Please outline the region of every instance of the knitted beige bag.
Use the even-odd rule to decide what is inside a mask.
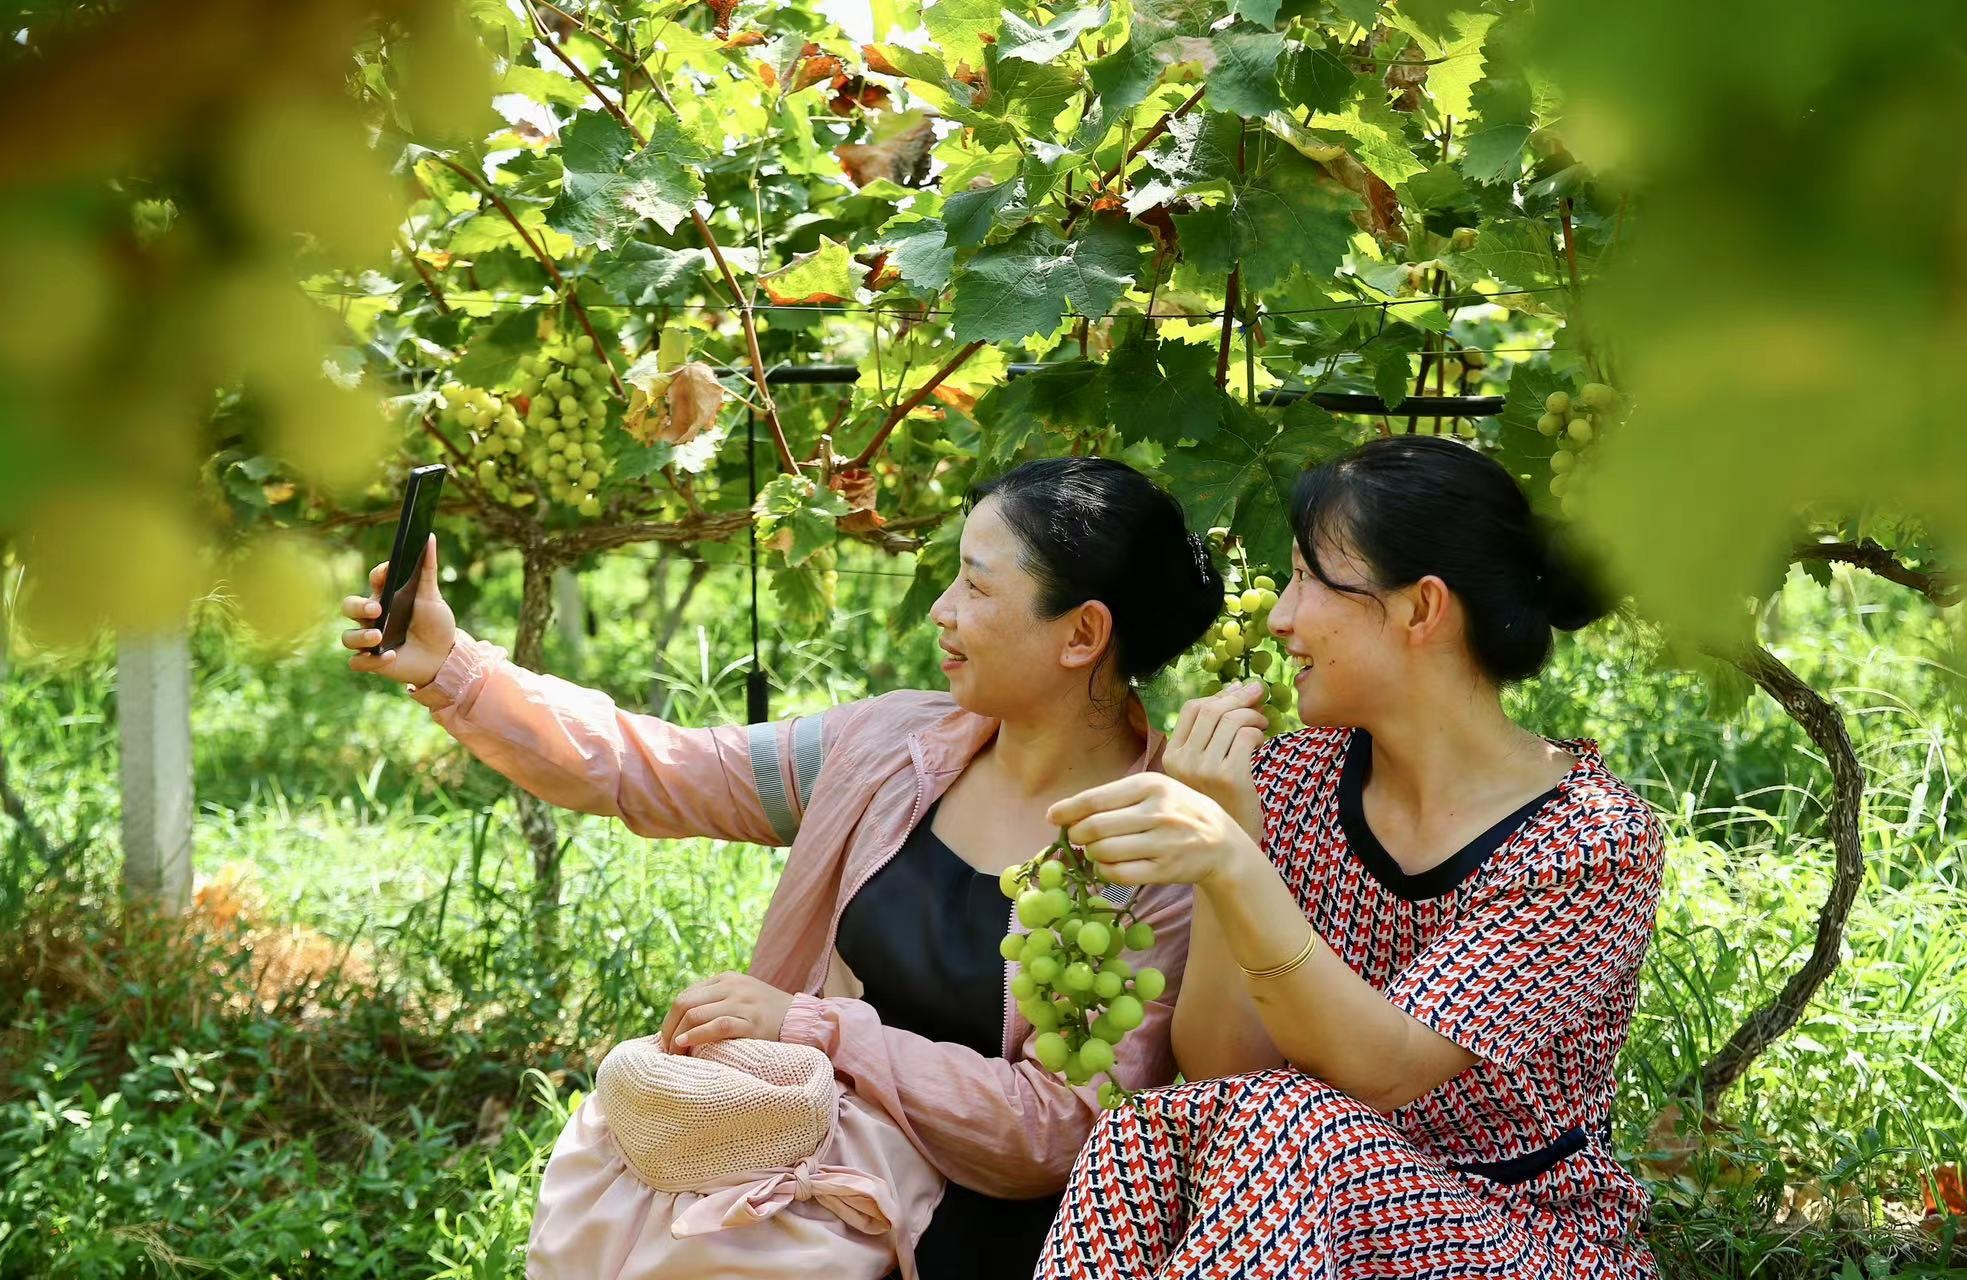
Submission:
[[[651,1187],[663,1191],[693,1191],[733,1174],[795,1165],[816,1153],[832,1125],[837,1085],[829,1058],[815,1047],[749,1039],[714,1042],[691,1056],[663,1052],[653,1036],[621,1042],[610,1051],[597,1071],[595,1093],[603,1118],[631,1168]]]
[[[684,1055],[664,1052],[655,1036],[616,1044],[597,1071],[594,1093],[582,1101],[563,1130],[544,1171],[526,1258],[528,1280],[780,1280],[788,1276],[824,1276],[831,1280],[877,1280],[895,1270],[916,1280],[913,1251],[944,1192],[944,1181],[893,1119],[838,1084],[828,1055],[812,1047],[757,1040],[720,1041]]]

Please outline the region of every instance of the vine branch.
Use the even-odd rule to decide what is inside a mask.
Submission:
[[[871,440],[849,463],[850,469],[866,466],[899,423],[930,396],[941,383],[954,373],[986,344],[982,340],[971,342],[959,351],[922,386],[891,410]]]
[[[1704,1112],[1712,1114],[1721,1096],[1766,1048],[1795,1025],[1822,984],[1837,967],[1845,923],[1862,881],[1864,867],[1859,825],[1863,796],[1863,773],[1840,710],[1760,645],[1712,654],[1742,671],[1800,725],[1824,754],[1833,784],[1826,825],[1836,858],[1832,886],[1819,916],[1817,935],[1811,954],[1774,999],[1751,1014],[1707,1063],[1679,1084],[1676,1094],[1682,1098],[1698,1097]]]
[[[1869,538],[1853,541],[1840,541],[1799,544],[1791,554],[1794,561],[1817,561],[1848,564],[1920,593],[1942,608],[1959,603],[1962,598],[1962,584],[1955,576],[1946,572],[1914,569],[1903,562],[1888,548]]]
[[[792,453],[769,388],[757,334],[752,301],[739,286],[706,219],[693,207],[691,211],[692,223],[710,253],[737,308],[745,338],[760,410],[769,426],[782,470],[797,474],[801,470]],[[610,99],[562,48],[529,0],[528,11],[542,43],[626,130],[639,148],[648,146],[647,136],[634,124],[619,104]],[[675,111],[666,95],[658,95],[665,105]]]
[[[612,355],[594,328],[586,310],[575,292],[567,283],[549,254],[533,238],[495,188],[449,157],[432,152],[436,159],[469,182],[490,201],[514,229],[528,249],[542,265],[549,277],[608,366],[610,381],[617,396],[626,400],[626,393],[615,369]]]
[[[1079,214],[1089,208],[1100,193],[1120,176],[1141,151],[1165,134],[1174,120],[1184,115],[1201,101],[1206,91],[1206,86],[1196,90],[1188,99],[1168,111],[1126,149],[1119,161],[1101,175],[1096,183],[1089,187],[1086,203],[1065,222],[1063,230],[1069,233]]]
[[[405,239],[398,239],[407,258],[431,295],[440,314],[449,314],[450,310],[442,290],[427,268],[421,261],[414,247]]]

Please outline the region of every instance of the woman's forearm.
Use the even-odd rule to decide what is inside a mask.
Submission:
[[[1437,1063],[1423,1059],[1415,1032],[1422,1029],[1362,979],[1319,938],[1307,960],[1285,976],[1253,980],[1234,970],[1234,981],[1257,1014],[1273,1045],[1290,1063],[1374,1107],[1388,1111],[1437,1086]],[[1313,932],[1297,901],[1268,859],[1252,847],[1197,889],[1197,936],[1206,911],[1231,964],[1252,970],[1271,969],[1295,958]]]
[[[1172,1046],[1180,1072],[1188,1080],[1219,1078],[1283,1065],[1285,1059],[1276,1046],[1228,948],[1221,927],[1205,895],[1196,894],[1192,920],[1190,944],[1182,998],[1177,1002],[1171,1029]]]

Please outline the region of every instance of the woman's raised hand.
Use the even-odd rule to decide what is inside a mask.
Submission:
[[[1163,752],[1162,771],[1215,801],[1260,845],[1263,837],[1262,812],[1252,778],[1252,756],[1264,739],[1267,723],[1262,707],[1264,684],[1256,681],[1226,687],[1217,694],[1186,703]]]
[[[367,623],[381,615],[380,596],[387,578],[388,562],[379,563],[370,573],[371,594],[367,596],[344,596],[342,614],[362,625],[343,631],[342,645],[357,652],[348,661],[352,671],[376,673],[396,682],[420,686],[430,683],[449,655],[458,635],[453,612],[440,594],[435,534],[426,543],[411,623],[401,647],[377,655],[361,652],[381,642],[380,631]]]

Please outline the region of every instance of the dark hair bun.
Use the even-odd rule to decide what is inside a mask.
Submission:
[[[1551,626],[1562,631],[1577,631],[1604,617],[1611,611],[1612,603],[1595,578],[1568,547],[1547,532],[1545,539],[1545,557],[1542,571],[1546,612]]]
[[[1203,539],[1189,530],[1177,500],[1135,469],[1111,459],[1071,457],[1029,461],[971,489],[965,504],[969,509],[992,497],[1023,548],[1022,563],[1039,582],[1038,612],[1049,619],[1090,601],[1102,602],[1113,616],[1116,669],[1129,680],[1146,680],[1193,645],[1219,614],[1224,586]]]
[[[1439,577],[1460,599],[1467,622],[1469,645],[1479,666],[1499,684],[1525,679],[1541,670],[1552,650],[1552,629],[1578,630],[1608,613],[1611,601],[1574,552],[1533,511],[1514,478],[1494,460],[1456,440],[1428,435],[1400,435],[1372,440],[1303,474],[1299,480],[1291,509],[1295,538],[1310,571],[1336,590],[1361,590],[1334,582],[1319,563],[1317,545],[1322,537],[1354,550],[1372,570],[1379,589],[1398,589],[1429,575]]]

